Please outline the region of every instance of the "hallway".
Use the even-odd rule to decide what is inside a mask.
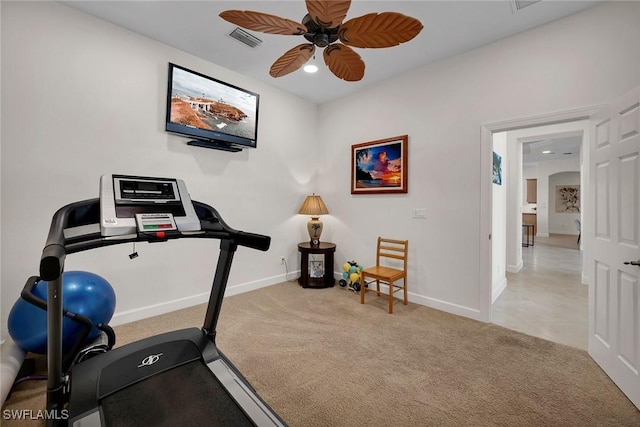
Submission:
[[[588,338],[588,286],[581,284],[582,254],[579,250],[549,245],[537,240],[535,246],[522,248],[524,266],[518,274],[507,273],[507,287],[493,305],[492,312],[492,322],[510,329],[559,343],[587,350]]]

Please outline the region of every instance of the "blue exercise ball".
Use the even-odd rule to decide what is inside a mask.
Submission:
[[[96,326],[99,323],[108,323],[114,314],[116,302],[115,292],[109,283],[99,275],[90,272],[80,271],[63,272],[62,299],[63,308],[72,313],[83,315],[92,321],[92,326],[87,341],[95,339],[100,333]],[[16,344],[23,350],[39,354],[46,354],[47,348],[47,312],[20,298],[11,309],[8,319],[8,327],[9,333]],[[82,324],[63,316],[63,352],[68,353],[80,337],[83,329]],[[47,301],[47,282],[40,280],[33,289],[33,294]]]

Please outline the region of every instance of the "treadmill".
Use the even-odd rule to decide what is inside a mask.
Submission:
[[[287,426],[258,395],[249,383],[215,345],[216,326],[234,254],[239,245],[266,252],[270,245],[270,237],[236,230],[227,225],[213,207],[190,199],[184,181],[171,178],[157,178],[120,175],[103,175],[100,182],[100,197],[65,205],[54,214],[40,263],[40,279],[48,281],[47,300],[48,337],[47,425],[96,426]],[[158,335],[108,351],[72,366],[68,372],[63,371],[62,337],[62,276],[66,255],[107,246],[135,242],[161,242],[181,238],[203,238],[220,240],[220,250],[205,318],[202,328],[188,328]]]

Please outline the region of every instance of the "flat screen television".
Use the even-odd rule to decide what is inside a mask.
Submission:
[[[169,63],[167,103],[166,114],[166,131],[193,139],[187,143],[192,145],[229,151],[239,151],[246,147],[257,148],[257,138],[259,95],[249,91],[177,65]]]

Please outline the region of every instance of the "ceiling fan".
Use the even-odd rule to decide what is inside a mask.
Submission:
[[[423,25],[417,19],[394,12],[371,13],[343,22],[351,5],[351,0],[340,1],[332,0],[305,0],[308,13],[302,19],[302,23],[262,12],[235,10],[230,10],[220,13],[220,17],[229,22],[249,30],[272,34],[303,36],[309,43],[299,44],[286,52],[274,62],[270,69],[270,75],[277,78],[297,70],[314,56],[316,47],[324,48],[323,57],[327,66],[336,77],[348,81],[359,81],[364,77],[365,65],[360,56],[350,47],[367,48],[380,48],[396,46],[412,39],[422,31]]]

